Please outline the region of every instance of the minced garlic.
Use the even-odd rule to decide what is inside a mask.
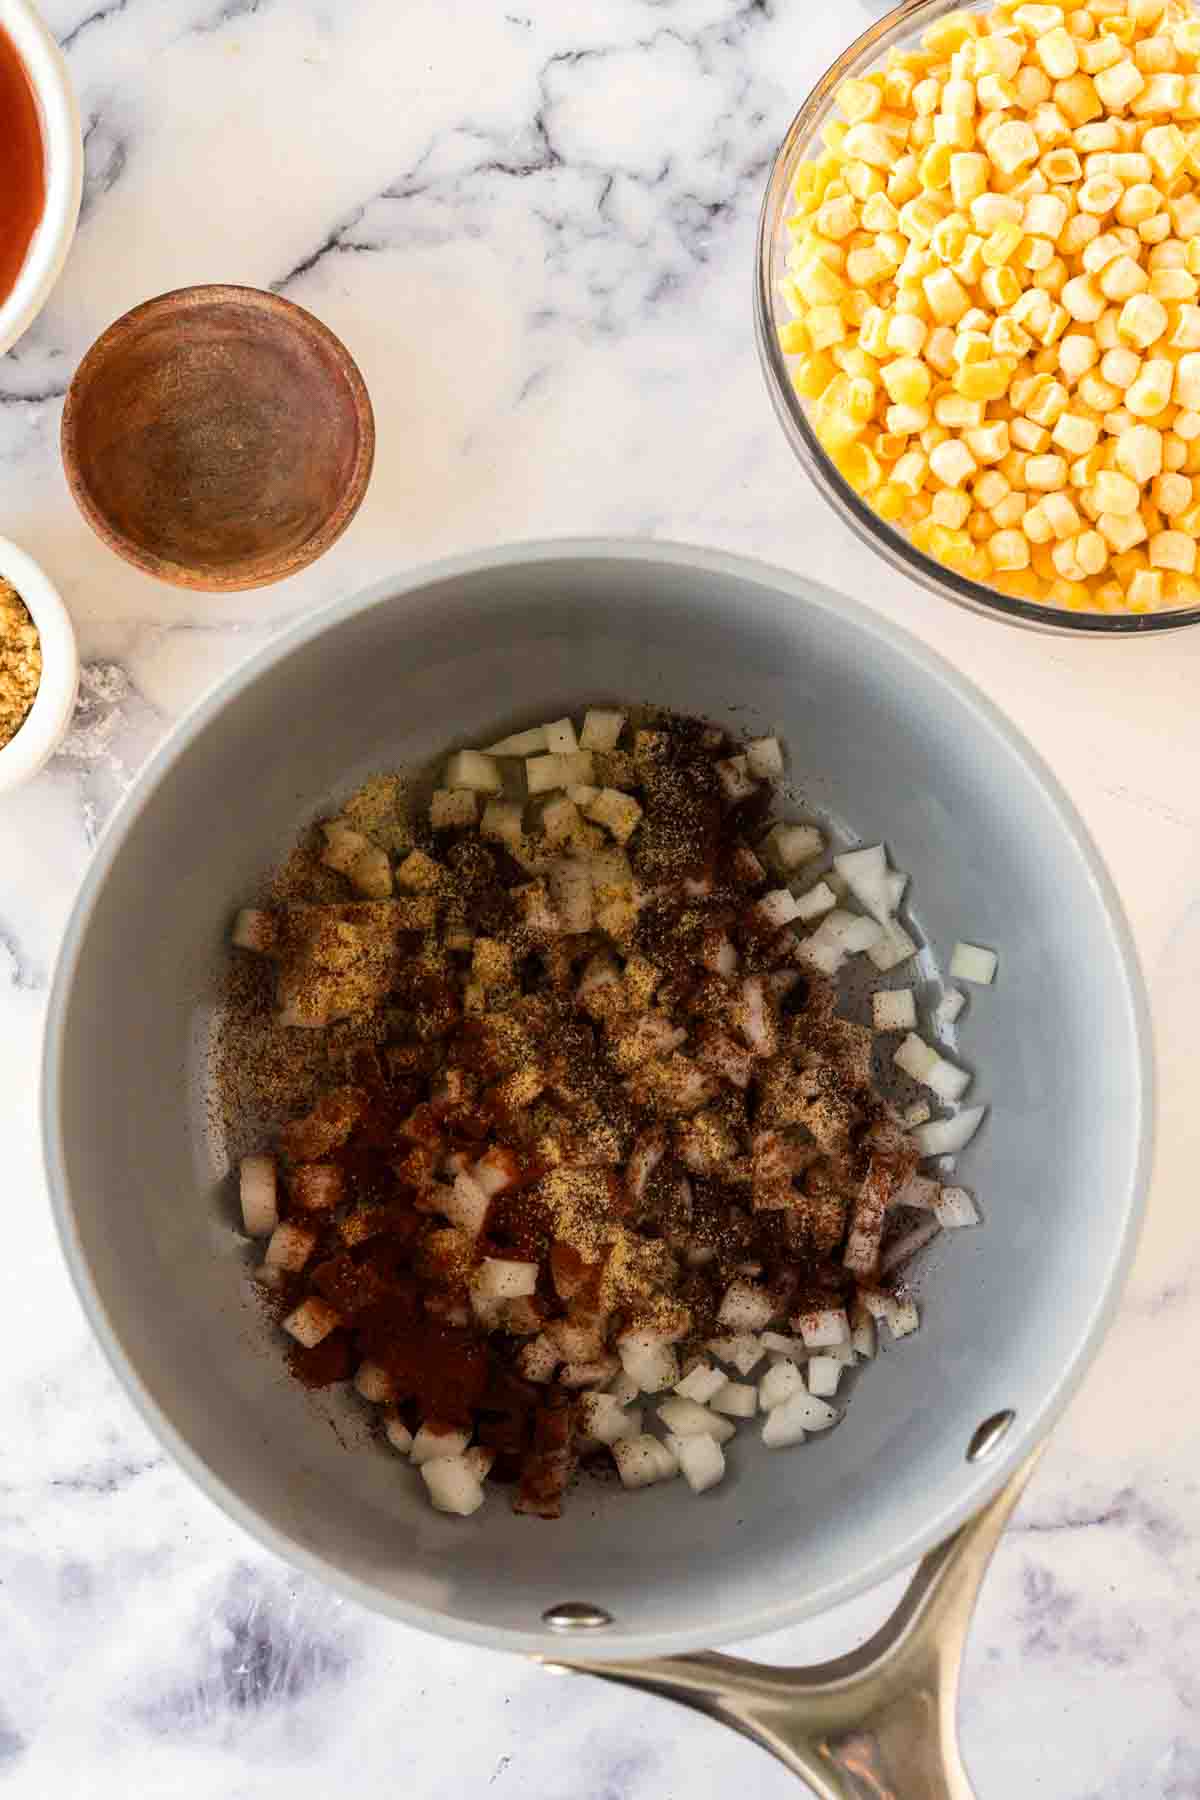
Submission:
[[[35,700],[42,674],[42,657],[39,633],[26,606],[12,586],[0,576],[0,749],[14,737],[24,722]]]

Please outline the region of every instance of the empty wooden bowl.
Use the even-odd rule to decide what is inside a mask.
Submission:
[[[194,589],[229,591],[266,585],[298,572],[325,552],[351,521],[368,486],[374,454],[374,420],[363,378],[342,343],[308,311],[269,292],[214,284],[177,290],[148,301],[121,317],[100,336],[78,367],[67,397],[62,424],[62,454],[68,482],[84,517],[105,543],[138,568],[167,582]]]

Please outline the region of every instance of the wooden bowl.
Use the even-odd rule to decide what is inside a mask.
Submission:
[[[374,453],[374,416],[361,375],[342,343],[306,310],[268,291],[213,284],[172,291],[134,308],[109,327],[85,355],[70,386],[62,420],[62,456],[69,485],[86,520],[106,544],[143,571],[175,585],[212,592],[264,586],[298,572],[324,553],[352,520],[369,483]]]

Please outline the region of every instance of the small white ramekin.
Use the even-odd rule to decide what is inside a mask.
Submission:
[[[0,749],[0,792],[12,789],[38,773],[63,740],[73,715],[78,686],[79,670],[77,643],[69,614],[56,588],[35,561],[9,540],[0,537],[0,576],[9,582],[23,600],[40,634],[43,667],[40,683],[32,708],[15,736]]]
[[[46,158],[46,198],[43,212],[14,287],[0,306],[0,354],[10,349],[39,314],[62,269],[76,229],[82,191],[83,149],[78,108],[71,79],[62,52],[30,0],[0,0],[0,28],[11,40],[26,70],[38,104]]]

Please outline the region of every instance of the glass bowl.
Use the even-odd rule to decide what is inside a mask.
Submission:
[[[770,173],[760,214],[755,292],[755,327],[760,359],[774,407],[791,446],[815,484],[843,521],[893,567],[937,595],[995,619],[1059,634],[1146,634],[1200,623],[1200,606],[1182,607],[1144,614],[1070,611],[1052,605],[1013,597],[958,573],[920,551],[901,530],[885,522],[847,483],[819,442],[803,401],[795,390],[778,336],[779,325],[791,316],[778,291],[789,245],[786,228],[798,166],[821,150],[821,128],[834,112],[835,95],[842,82],[876,69],[892,46],[907,46],[933,22],[954,10],[990,11],[991,0],[907,0],[861,34],[830,67],[805,100],[786,133]]]

